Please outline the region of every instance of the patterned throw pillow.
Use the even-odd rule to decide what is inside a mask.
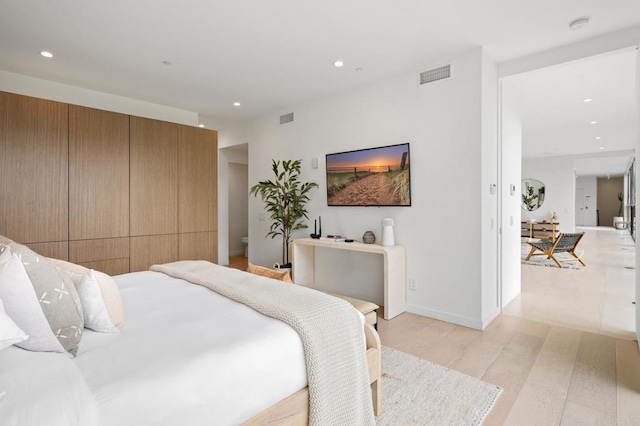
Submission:
[[[246,271],[254,274],[259,275],[289,283],[293,283],[289,271],[280,271],[256,265],[249,263]]]
[[[124,309],[118,286],[114,280],[108,275],[98,271],[93,271],[104,304],[110,321],[120,330],[124,327]],[[68,274],[78,289],[83,279],[91,270],[83,266],[57,259],[49,258],[51,262]],[[100,325],[95,327],[85,324],[85,327],[101,332],[115,332],[112,330],[106,331],[98,328],[102,328]],[[93,315],[92,311],[84,314]],[[83,310],[85,306],[83,302]]]
[[[3,301],[6,312],[18,326],[29,335],[29,339],[14,344],[24,349],[40,352],[57,352],[66,353],[64,348],[54,334],[45,316],[33,286],[19,257],[12,253],[9,247],[4,246],[0,255],[0,297]]]
[[[20,260],[35,292],[35,298],[53,335],[65,351],[75,356],[81,339],[84,325],[83,313],[79,296],[71,279],[46,258],[37,254],[25,246],[11,241],[8,245],[0,243],[0,249],[6,261],[8,261],[7,251]],[[46,334],[39,325],[36,334],[33,329],[26,329],[10,311],[27,302],[28,297],[24,292],[18,297],[14,294],[10,300],[5,299],[1,294],[11,294],[14,283],[6,280],[0,280],[0,297],[4,301],[6,310],[14,320],[31,338],[15,345],[31,350],[42,351],[60,351],[49,343],[37,342],[36,336]],[[30,322],[35,318],[23,318]]]

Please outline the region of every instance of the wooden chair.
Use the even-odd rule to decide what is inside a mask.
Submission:
[[[572,261],[579,261],[583,266],[587,266],[584,262],[575,252],[575,250],[584,235],[584,232],[580,233],[560,233],[556,239],[552,241],[529,242],[528,244],[533,247],[525,260],[529,260],[532,256],[541,255],[546,255],[548,259],[552,259],[561,268],[561,262]],[[574,258],[566,259],[559,259],[554,256],[554,254],[564,252],[571,254]],[[541,251],[543,253],[534,253],[537,251]]]

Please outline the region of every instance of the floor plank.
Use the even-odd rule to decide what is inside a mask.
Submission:
[[[616,361],[616,342],[614,338],[590,333],[583,333],[579,346],[567,399],[569,401],[602,413],[605,418],[615,418],[617,410]]]
[[[640,426],[640,353],[638,350],[637,342],[617,339],[616,344],[617,396],[617,410],[618,424],[623,425],[631,425]]]
[[[538,424],[543,425],[552,425],[561,423],[564,410],[566,398],[581,337],[582,332],[557,327],[553,327],[544,343],[527,379],[524,384],[505,422],[508,425]],[[532,422],[532,413],[535,413],[535,422]]]
[[[578,425],[583,426],[598,426],[609,425],[613,426],[616,425],[616,418],[601,412],[590,407],[581,405],[567,400],[565,407],[561,423],[559,424],[562,426],[574,426]]]
[[[523,321],[517,332],[482,378],[486,382],[494,384],[503,388],[503,393],[485,421],[485,425],[503,425],[525,382],[528,377],[549,332],[550,327],[533,323],[529,321]]]
[[[230,256],[229,259],[229,263],[228,267],[241,270],[246,271],[248,266],[248,258],[247,258],[243,256]]]

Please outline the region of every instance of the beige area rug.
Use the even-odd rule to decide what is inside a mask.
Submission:
[[[537,256],[533,256],[529,261],[525,260],[531,249],[531,245],[522,242],[521,247],[521,263],[524,264],[538,266],[542,266],[558,268],[558,265],[552,260],[543,255]],[[567,259],[572,259],[575,261],[567,262],[561,262],[562,268],[567,269],[581,270],[582,266],[573,256],[567,253],[558,253],[553,255],[560,260]],[[579,249],[575,251],[581,258],[584,252]]]
[[[382,384],[383,392],[382,415],[376,418],[377,425],[404,426],[404,425],[445,426],[480,425],[495,403],[503,389],[477,379],[408,354],[383,346],[382,351]]]

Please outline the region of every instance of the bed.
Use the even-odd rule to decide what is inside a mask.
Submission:
[[[0,422],[4,425],[83,425],[267,424],[307,424],[309,417],[308,355],[300,335],[291,325],[258,312],[254,309],[209,289],[157,271],[144,271],[114,277],[122,298],[126,323],[121,333],[100,333],[85,329],[75,358],[53,353],[28,351],[12,346],[0,352]],[[375,414],[380,410],[380,341],[373,328],[362,323],[366,348],[364,354]],[[245,281],[250,274],[210,264],[228,281]],[[250,280],[268,286],[299,287],[252,275]]]

